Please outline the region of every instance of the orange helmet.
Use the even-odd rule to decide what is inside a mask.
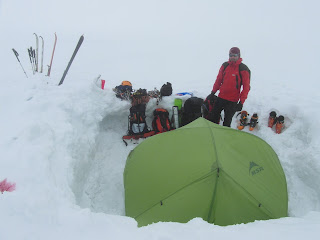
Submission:
[[[129,81],[125,81],[127,80],[123,81],[122,81],[121,85],[124,86],[132,86],[131,82]]]

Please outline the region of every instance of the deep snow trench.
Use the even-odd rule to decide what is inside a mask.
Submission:
[[[87,150],[90,154],[77,154],[78,159],[74,171],[73,191],[78,205],[83,208],[88,208],[94,212],[101,212],[109,214],[121,215],[125,215],[124,197],[123,174],[127,157],[130,152],[142,139],[136,143],[130,142],[126,147],[121,137],[127,133],[128,125],[128,119],[130,104],[116,99],[118,102],[113,103],[117,106],[113,111],[109,111],[100,123],[98,133],[95,137],[95,144],[92,145],[90,150]],[[146,113],[148,126],[151,126],[153,110],[158,107],[166,107],[169,111],[172,105],[173,98],[170,97],[156,106],[156,99],[151,99],[147,105]],[[89,148],[84,141],[76,149]]]
[[[72,188],[75,196],[76,202],[81,208],[89,208],[91,211],[124,216],[125,214],[124,197],[123,174],[127,157],[130,151],[137,145],[131,143],[126,147],[122,140],[122,136],[126,134],[127,129],[130,104],[122,102],[117,99],[119,102],[114,102],[115,106],[112,110],[108,111],[98,126],[97,134],[90,138],[94,138],[94,142],[89,144],[85,141],[80,141],[75,143],[77,163],[74,167],[74,176]],[[297,119],[297,113],[289,112],[286,118],[295,120],[288,123],[286,130],[280,135],[274,133],[267,125],[268,113],[261,114],[259,122],[259,129],[252,133],[263,139],[272,146],[278,155],[286,176],[288,189],[289,201],[289,216],[293,216],[297,217],[302,216],[308,211],[320,211],[320,191],[318,184],[320,181],[320,176],[316,173],[320,172],[318,158],[315,154],[316,142],[313,142],[312,134],[312,128],[302,130],[307,120],[303,118]],[[155,100],[151,100],[148,104],[146,113],[148,126],[151,127],[152,114],[153,110],[158,107],[163,107],[170,111],[174,97],[165,98],[157,107]],[[236,120],[234,117],[232,127],[235,128]],[[86,126],[76,126],[82,128]]]

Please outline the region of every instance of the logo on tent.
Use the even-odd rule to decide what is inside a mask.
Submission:
[[[264,168],[253,162],[250,162],[249,171],[249,175],[253,176],[259,173],[264,170]]]

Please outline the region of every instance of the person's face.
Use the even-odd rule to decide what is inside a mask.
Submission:
[[[239,55],[237,54],[231,54],[233,53],[229,54],[229,60],[232,61],[236,62],[239,58]]]

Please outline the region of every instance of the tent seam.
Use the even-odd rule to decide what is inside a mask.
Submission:
[[[161,202],[167,199],[186,188],[190,186],[207,178],[214,174],[214,172],[216,169],[212,170],[210,172],[203,176],[186,185],[178,190],[174,192],[169,195],[168,195],[160,200],[160,202]],[[146,212],[148,211],[159,204],[159,202],[156,203],[152,205],[152,206],[145,210],[141,213],[140,214],[135,216],[134,218],[137,218],[142,215]]]
[[[217,187],[219,179],[219,173],[220,165],[218,157],[217,150],[215,142],[215,138],[213,134],[212,130],[209,124],[209,122],[206,122],[207,125],[210,130],[210,134],[212,139],[215,152],[216,161],[217,165],[217,172],[215,184],[213,194],[211,199],[211,203],[209,209],[208,218],[207,216],[207,221],[210,222],[210,219],[212,215],[212,212],[214,208],[215,199]],[[213,220],[212,222],[214,222]],[[213,160],[214,162],[214,159]]]

